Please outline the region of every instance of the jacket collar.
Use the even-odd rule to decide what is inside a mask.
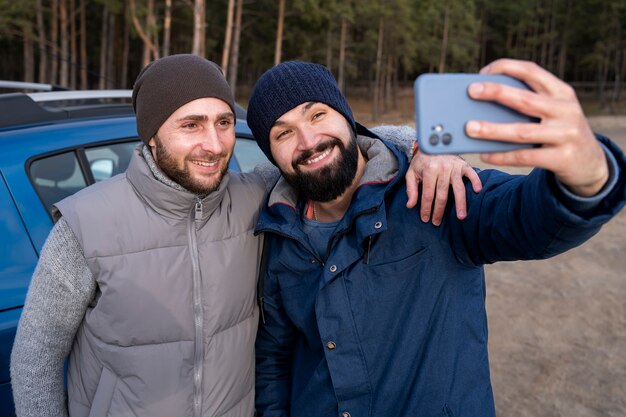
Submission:
[[[188,191],[167,177],[157,166],[148,150],[144,151],[145,145],[141,144],[135,149],[126,173],[127,178],[140,198],[153,210],[163,217],[178,220],[188,218],[193,215],[196,203],[200,201],[202,208],[202,222],[204,223],[215,209],[219,207],[225,194],[229,180],[229,173],[225,174],[217,190],[202,197]]]

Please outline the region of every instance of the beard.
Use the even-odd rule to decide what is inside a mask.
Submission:
[[[187,167],[191,160],[201,160],[211,162],[227,159],[230,159],[225,151],[217,156],[213,154],[197,155],[194,157],[186,156],[184,160],[186,163],[183,168],[179,168],[176,160],[156,135],[155,136],[156,154],[157,166],[172,180],[190,192],[197,195],[206,195],[216,190],[219,186],[223,177],[228,169],[228,163],[224,164],[217,176],[213,178],[203,180],[192,176]]]
[[[354,133],[353,132],[347,148],[338,138],[333,138],[325,142],[320,144],[313,150],[306,151],[296,160],[291,163],[295,173],[283,173],[284,179],[304,197],[314,201],[323,202],[332,201],[344,193],[354,180],[356,173],[358,162],[358,152],[359,152]],[[325,151],[335,145],[339,150],[339,155],[335,161],[328,165],[314,172],[303,172],[300,168],[300,164],[314,154]]]

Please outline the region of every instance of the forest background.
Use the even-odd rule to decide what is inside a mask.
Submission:
[[[618,113],[624,110],[626,67],[626,0],[620,0],[300,0],[19,0],[0,0],[0,48],[2,52],[1,79],[55,84],[74,89],[130,88],[140,69],[153,59],[175,53],[196,53],[221,64],[238,100],[245,105],[250,90],[259,75],[274,64],[285,60],[298,59],[322,63],[331,69],[346,95],[369,100],[372,120],[399,106],[400,98],[409,91],[413,81],[421,72],[474,72],[495,58],[506,57],[532,60],[574,85],[592,111]]]
[[[245,106],[250,91],[259,75],[279,61],[299,59],[322,63],[332,70],[353,107],[357,120],[369,126],[382,123],[414,123],[412,82],[422,72],[473,72],[499,56],[533,60],[574,86],[593,127],[626,148],[626,0],[214,0],[0,0],[0,79],[41,82],[79,89],[129,88],[143,66],[154,58],[176,53],[197,53],[222,65],[238,101]],[[626,214],[624,210],[587,244],[547,261],[502,263],[486,266],[490,354],[497,413],[505,417],[555,416],[580,417],[626,417]],[[465,156],[472,164],[486,168],[475,155]],[[523,168],[508,171],[524,173]]]

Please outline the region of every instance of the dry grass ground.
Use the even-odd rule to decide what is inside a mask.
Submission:
[[[490,328],[490,353],[493,383],[498,415],[505,417],[556,416],[579,417],[626,417],[626,210],[624,210],[587,243],[558,257],[543,261],[503,263],[487,266],[487,306]],[[391,112],[375,124],[371,119],[371,107],[367,101],[351,99],[357,119],[366,125],[397,123],[414,124],[410,91],[402,97],[401,111]],[[589,119],[594,130],[605,134],[626,150],[626,116],[594,116]],[[467,156],[474,165],[486,167],[474,156]]]

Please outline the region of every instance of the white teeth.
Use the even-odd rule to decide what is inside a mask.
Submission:
[[[312,159],[306,160],[304,164],[309,165],[317,162],[321,160],[327,156],[328,155],[329,155],[332,150],[332,147],[330,147],[323,153],[317,157]]]
[[[217,161],[209,162],[201,161],[190,161],[194,164],[205,167],[210,167],[214,166],[219,162]]]

